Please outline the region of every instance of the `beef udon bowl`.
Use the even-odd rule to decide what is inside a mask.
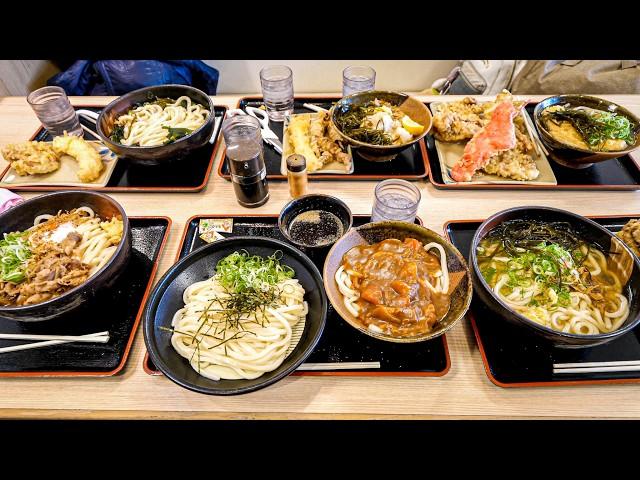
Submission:
[[[65,191],[42,195],[21,203],[0,215],[0,317],[20,321],[43,321],[58,317],[92,300],[98,291],[110,288],[124,270],[131,254],[131,235],[129,221],[122,207],[107,195],[84,191]]]
[[[640,323],[640,304],[638,297],[640,286],[640,262],[624,243],[611,232],[591,220],[570,212],[548,207],[524,206],[498,212],[483,222],[474,236],[470,253],[470,259],[475,290],[482,301],[500,318],[540,336],[558,347],[575,348],[593,346],[611,341],[631,330]]]

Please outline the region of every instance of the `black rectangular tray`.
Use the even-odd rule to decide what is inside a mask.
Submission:
[[[591,168],[575,169],[561,166],[550,158],[548,160],[557,180],[558,185],[504,184],[472,184],[463,182],[452,184],[444,183],[439,159],[433,135],[429,134],[425,138],[426,149],[429,166],[429,179],[434,186],[439,189],[466,189],[519,190],[523,189],[530,190],[619,190],[633,191],[640,190],[640,168],[628,154],[618,158],[594,164]],[[529,104],[526,108],[532,118],[534,109],[536,104]]]
[[[0,318],[0,331],[4,333],[79,335],[109,330],[110,339],[107,344],[89,343],[71,343],[0,354],[0,377],[67,376],[111,376],[120,372],[125,365],[142,313],[147,296],[150,292],[157,267],[172,221],[166,217],[129,217],[132,231],[132,250],[130,262],[112,289],[105,291],[77,310],[58,318],[44,322],[26,323]],[[23,342],[0,340],[0,347],[16,345]]]
[[[170,164],[166,166],[147,166],[133,165],[124,159],[119,159],[106,187],[72,187],[76,189],[90,189],[94,191],[111,192],[147,192],[188,193],[199,192],[207,185],[213,166],[217,149],[220,143],[220,128],[213,144],[208,143],[203,147],[192,152],[177,164]],[[14,191],[56,191],[68,189],[71,187],[42,185],[28,186],[12,185],[5,187]],[[51,141],[53,137],[41,126],[30,140],[43,141]],[[214,113],[216,117],[223,117],[228,109],[223,106],[214,106]],[[83,109],[100,112],[103,107],[87,106],[74,106],[76,110]],[[80,122],[93,131],[97,130],[95,125],[80,116]],[[87,134],[84,138],[90,141],[97,139]],[[0,174],[2,178],[10,166]]]
[[[640,383],[640,372],[618,372],[571,374],[553,374],[553,363],[595,362],[627,360],[640,360],[640,327],[613,341],[596,347],[573,350],[554,347],[533,335],[529,334],[499,318],[475,296],[468,314],[477,340],[487,375],[492,382],[501,387],[522,387],[620,383]],[[482,221],[470,220],[448,222],[444,227],[446,235],[468,260],[469,253],[473,236]],[[639,216],[628,216],[602,217],[589,217],[613,232],[618,232],[628,220]]]
[[[450,368],[450,359],[445,335],[429,341],[410,344],[386,342],[370,337],[358,331],[341,319],[330,304],[323,334],[316,348],[306,360],[310,363],[350,362],[363,362],[378,361],[382,364],[380,369],[295,371],[293,375],[388,376],[444,376]],[[263,236],[286,241],[279,231],[277,223],[277,215],[248,216],[234,215],[233,233],[223,236],[236,236],[240,235]],[[198,215],[190,219],[187,223],[181,245],[178,250],[178,260],[206,243],[198,237],[198,227],[200,218],[221,218],[225,215]],[[161,374],[146,355],[143,366],[146,372],[152,375]],[[354,226],[359,226],[370,221],[370,216],[354,215]],[[312,258],[322,273],[324,258]],[[417,218],[416,223],[422,222]]]
[[[387,162],[371,162],[360,157],[355,150],[353,151],[354,165],[354,172],[350,174],[328,174],[316,173],[308,175],[310,180],[342,180],[346,181],[361,180],[381,180],[389,178],[396,178],[410,180],[418,180],[427,176],[427,157],[424,143],[422,140],[403,151],[394,160]],[[281,175],[281,154],[277,153],[271,146],[264,143],[264,157],[268,180],[286,180],[286,176]],[[310,103],[328,109],[341,97],[296,97],[294,104],[294,113],[309,113],[313,111],[303,107],[303,103]],[[262,97],[247,97],[240,99],[237,108],[243,109],[247,106],[258,107],[263,106]],[[218,174],[227,180],[230,180],[229,161],[225,152],[218,168]],[[283,136],[283,122],[271,122],[268,124],[282,142]]]

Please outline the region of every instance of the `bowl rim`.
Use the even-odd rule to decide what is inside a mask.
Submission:
[[[516,312],[498,297],[488,285],[480,271],[477,260],[476,250],[479,243],[492,230],[491,228],[481,239],[479,233],[484,225],[507,213],[538,210],[565,214],[594,227],[612,238],[617,238],[633,260],[636,268],[640,272],[640,260],[630,249],[626,244],[613,233],[592,220],[569,211],[553,207],[532,205],[508,208],[498,212],[485,219],[477,229],[472,239],[470,255],[470,263],[484,290],[503,308],[514,315],[525,326],[533,327],[534,329],[546,334],[550,333],[559,337],[574,340],[606,340],[614,338],[628,332],[640,324],[640,311],[634,320],[616,330],[611,332],[588,335],[577,334],[557,331],[533,321],[521,314]]]
[[[292,255],[305,265],[316,283],[322,284],[322,275],[311,259],[296,247],[281,240],[259,236],[245,236],[230,237],[208,244],[203,245],[182,258],[168,269],[158,281],[149,295],[143,311],[143,337],[150,359],[165,376],[178,385],[189,390],[204,394],[224,396],[242,394],[256,391],[274,384],[288,376],[304,362],[314,350],[321,338],[325,329],[329,303],[325,289],[319,289],[321,303],[320,322],[317,334],[290,367],[284,369],[272,378],[253,386],[227,389],[201,387],[190,383],[173,374],[172,370],[166,365],[152,340],[156,338],[153,332],[156,324],[157,308],[166,293],[168,288],[178,275],[184,271],[183,266],[190,261],[193,256],[204,255],[204,260],[223,247],[237,242],[258,240],[274,245],[274,249],[290,249]],[[289,356],[298,348],[297,345]],[[205,253],[206,249],[213,251]],[[174,351],[175,355],[182,357]]]
[[[333,242],[334,245],[341,238],[348,233],[353,226],[353,213],[346,203],[337,197],[326,194],[318,194],[312,193],[297,197],[292,199],[283,206],[278,216],[278,226],[281,233],[287,241],[297,248],[319,249],[328,247],[330,245],[317,245],[319,246],[308,245],[298,242],[291,238],[284,222],[284,212],[298,203],[308,198],[312,198],[324,201],[329,200],[341,206],[348,215],[349,220],[347,228],[345,228],[343,235]]]
[[[65,196],[71,194],[82,194],[105,199],[114,205],[121,215],[123,222],[123,233],[117,248],[108,261],[96,272],[84,282],[56,297],[50,299],[43,302],[30,305],[14,306],[0,306],[0,317],[3,312],[28,312],[31,310],[42,308],[57,302],[88,286],[101,276],[107,268],[109,268],[125,247],[125,244],[130,236],[130,222],[121,204],[111,197],[105,194],[93,191],[79,190],[67,190],[61,191],[53,192],[31,198],[19,204],[0,215],[0,226],[5,215],[31,202],[44,198],[50,198],[60,196]]]
[[[371,331],[362,325],[348,312],[344,315],[342,305],[338,306],[334,305],[328,281],[335,282],[334,275],[328,275],[329,258],[335,255],[334,251],[338,246],[339,242],[346,238],[347,234],[337,240],[327,255],[323,268],[323,281],[327,295],[329,301],[338,315],[351,326],[362,333],[379,340],[395,343],[418,343],[435,339],[449,331],[464,318],[470,307],[473,296],[473,287],[469,265],[462,254],[453,243],[434,231],[424,226],[401,221],[387,220],[386,221],[370,222],[354,228],[348,234],[354,234],[361,230],[385,226],[396,228],[406,228],[402,224],[410,225],[412,230],[423,230],[438,238],[442,245],[454,254],[458,259],[463,268],[467,282],[467,288],[465,294],[464,306],[459,315],[446,326],[440,330],[419,336],[409,337],[395,337]],[[338,290],[338,295],[343,296]]]
[[[581,94],[562,94],[548,97],[538,102],[534,109],[533,117],[536,128],[540,130],[550,137],[558,144],[569,150],[596,155],[612,155],[614,156],[625,155],[635,150],[640,147],[640,118],[623,106],[603,98]],[[597,151],[573,146],[556,139],[547,129],[541,120],[541,114],[552,105],[543,106],[544,103],[555,99],[566,99],[568,103],[572,99],[584,99],[593,100],[614,106],[626,117],[636,123],[636,143],[633,145],[623,150],[607,151]]]
[[[190,85],[174,84],[162,84],[145,87],[129,92],[118,97],[103,107],[96,122],[96,130],[98,134],[108,146],[118,148],[134,149],[138,151],[143,151],[148,152],[156,150],[160,150],[165,147],[178,144],[191,138],[205,128],[215,117],[215,106],[210,96],[203,91]],[[209,108],[210,114],[207,120],[200,127],[189,134],[169,144],[152,146],[143,146],[125,145],[112,141],[108,135],[103,132],[101,125],[103,116],[108,112],[113,109],[116,103],[126,97],[145,91],[150,91],[164,87],[176,87],[184,89],[186,91],[196,92],[201,94],[208,99]],[[131,102],[128,107],[131,108]]]
[[[368,147],[374,149],[386,150],[403,149],[423,139],[431,130],[433,123],[433,116],[429,108],[422,102],[415,97],[403,92],[387,90],[371,90],[369,91],[357,92],[340,98],[330,109],[330,120],[333,127],[337,130],[340,135],[356,146],[363,147]],[[414,101],[422,105],[427,112],[430,120],[428,125],[426,125],[423,132],[418,136],[406,143],[393,145],[378,145],[364,142],[354,139],[343,132],[335,122],[335,109],[347,99],[355,98],[367,94],[369,95],[379,93],[396,95],[403,97]]]

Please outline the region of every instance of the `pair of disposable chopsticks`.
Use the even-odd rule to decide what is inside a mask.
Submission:
[[[105,343],[109,342],[109,331],[104,331],[91,334],[76,336],[54,335],[9,334],[0,334],[0,339],[9,340],[39,340],[32,343],[0,348],[0,354],[23,350],[38,348],[67,343],[76,342],[82,342]]]
[[[329,110],[313,104],[308,103],[304,103],[303,105],[304,107],[313,111],[320,112],[325,112]]]
[[[297,369],[303,371],[324,370],[344,370],[367,369],[380,369],[381,365],[380,362],[330,362],[328,363],[302,363]]]
[[[640,360],[634,360],[632,361],[620,361],[598,362],[563,363],[553,364],[553,374],[572,374],[610,372],[640,371]]]

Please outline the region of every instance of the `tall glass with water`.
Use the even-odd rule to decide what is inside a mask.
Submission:
[[[357,65],[355,66],[349,66],[343,70],[343,97],[354,93],[373,90],[375,89],[375,83],[376,73],[373,67]]]
[[[260,123],[254,117],[247,115],[236,115],[225,119],[222,125],[222,131],[226,146],[226,154],[229,160],[231,179],[238,202],[243,206],[250,208],[257,207],[266,203],[269,197],[269,191],[263,154],[263,142]]]
[[[78,117],[65,92],[61,87],[53,86],[47,86],[34,91],[28,95],[27,100],[45,129],[54,137],[63,135],[65,132],[70,135],[83,136],[83,130],[79,121]]]
[[[293,76],[292,71],[289,67],[282,65],[276,65],[263,68],[260,72],[260,77],[264,103],[270,120],[278,122],[284,121],[285,117],[293,113],[294,103]]]
[[[381,182],[376,186],[374,194],[374,203],[372,211],[371,221],[374,222],[388,220],[397,220],[412,223],[415,219],[421,198],[421,194],[418,188],[413,184],[404,180],[394,179],[389,179]]]

